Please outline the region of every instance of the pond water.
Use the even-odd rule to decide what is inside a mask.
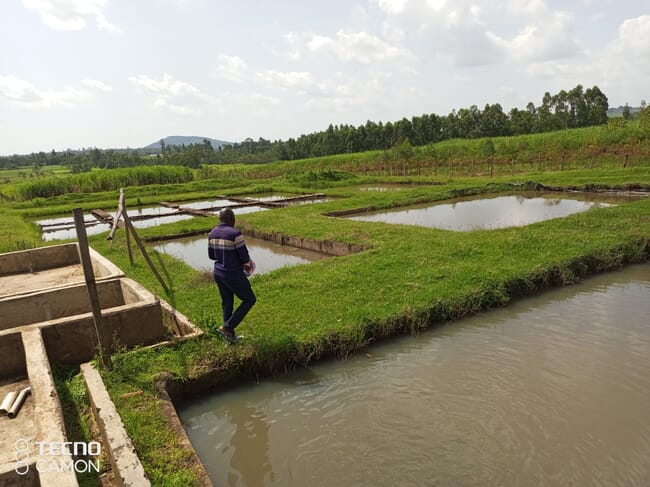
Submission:
[[[42,240],[47,241],[66,239],[76,239],[77,237],[74,221],[74,218],[71,214],[70,216],[45,219],[33,222],[42,227]],[[91,213],[84,213],[84,221],[86,224],[86,231],[87,235],[94,235],[111,230],[110,226],[97,220]]]
[[[550,219],[563,217],[595,207],[605,207],[621,202],[621,197],[586,195],[563,195],[543,193],[486,197],[485,195],[456,199],[448,203],[427,204],[398,209],[352,215],[348,217],[353,220],[413,225],[451,230],[466,231],[522,226]]]
[[[160,225],[190,219],[195,217],[190,214],[180,214],[175,214],[157,217],[149,218],[141,220],[132,220],[132,223],[135,228],[146,228]],[[130,218],[132,213],[128,212]]]
[[[498,486],[650,486],[650,282],[650,265],[641,265],[587,280],[579,285],[549,291],[541,296],[520,300],[508,307],[430,330],[416,337],[397,338],[343,361],[330,361],[283,376],[199,399],[179,410],[188,435],[216,485],[341,486],[383,485]]]
[[[214,200],[208,200],[189,202],[181,202],[177,204],[182,207],[197,209],[204,209],[236,205],[241,203],[230,200],[224,199],[218,199]]]
[[[295,194],[273,193],[258,193],[256,194],[249,194],[241,195],[241,198],[248,198],[259,201],[267,201],[272,202],[282,200],[290,197],[299,196]]]
[[[253,276],[267,273],[282,267],[308,263],[329,257],[324,254],[286,245],[281,245],[265,240],[246,236],[245,239],[249,254],[256,264],[256,270]],[[213,262],[207,256],[207,235],[171,240],[159,243],[153,248],[157,251],[167,253],[182,260],[195,269],[202,271],[213,271]]]
[[[146,228],[193,218],[196,216],[191,214],[175,213],[176,209],[160,206],[154,207],[134,207],[127,210],[130,218],[145,216],[150,218],[132,220],[133,226],[137,228]],[[39,225],[48,225],[42,228],[42,239],[46,241],[77,238],[73,217],[59,217],[35,221]],[[86,232],[88,236],[110,231],[111,224],[99,222],[91,213],[83,215],[86,222]],[[264,211],[268,209],[255,205],[233,209],[236,215],[246,214],[260,211]],[[216,200],[212,201],[190,203],[180,205],[191,208],[200,209],[212,207],[215,203],[228,200]],[[241,204],[234,202],[229,202],[229,204]],[[218,218],[217,212],[214,218]]]
[[[409,188],[409,185],[399,185],[386,185],[366,186],[362,186],[358,187],[359,191],[370,192],[374,191],[379,192],[396,191]]]

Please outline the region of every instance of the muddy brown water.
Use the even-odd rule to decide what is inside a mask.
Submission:
[[[462,231],[469,231],[483,229],[493,229],[527,225],[533,223],[550,219],[563,217],[595,207],[603,207],[624,202],[631,201],[632,197],[612,196],[584,193],[576,194],[539,193],[523,193],[512,195],[487,197],[483,195],[456,199],[450,202],[412,206],[405,208],[351,215],[347,217],[354,220],[398,224],[407,224],[433,228]]]
[[[307,263],[327,258],[327,255],[317,252],[286,245],[280,245],[273,242],[247,236],[245,240],[250,256],[257,266],[253,277],[284,267]],[[161,242],[154,247],[156,251],[167,253],[182,260],[195,269],[202,271],[211,271],[214,263],[208,257],[207,247],[208,243],[207,235],[203,235]]]
[[[341,486],[645,486],[650,484],[650,265],[640,265],[592,278],[576,286],[552,290],[538,297],[520,300],[505,308],[430,330],[418,336],[395,339],[343,361],[331,361],[276,378],[199,399],[179,411],[189,437],[216,485]]]

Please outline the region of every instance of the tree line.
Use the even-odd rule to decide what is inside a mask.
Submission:
[[[274,160],[292,160],[371,150],[386,150],[407,139],[414,147],[456,138],[465,138],[469,139],[538,133],[603,124],[607,123],[608,98],[597,86],[584,90],[580,84],[568,91],[562,90],[555,94],[545,93],[540,106],[536,106],[531,102],[523,109],[514,108],[506,114],[500,104],[486,104],[482,111],[476,105],[455,110],[447,115],[425,114],[387,123],[367,121],[365,125],[331,125],[325,130],[282,141],[271,142],[263,139],[256,141],[249,139],[241,143],[226,147],[214,157],[220,163],[237,162],[268,162]]]
[[[545,93],[539,106],[529,102],[525,109],[513,108],[506,114],[500,104],[486,104],[482,110],[475,105],[455,110],[447,115],[427,114],[385,123],[368,121],[363,125],[329,125],[327,129],[284,141],[248,138],[241,142],[214,149],[207,139],[201,143],[179,146],[161,144],[161,152],[152,155],[138,150],[127,151],[90,149],[80,151],[46,152],[0,157],[0,168],[12,168],[24,166],[40,167],[50,165],[68,165],[74,173],[85,172],[95,167],[104,169],[150,165],[169,164],[197,168],[202,164],[265,163],[277,160],[292,160],[374,150],[386,150],[405,140],[417,146],[458,138],[469,139],[538,133],[564,129],[592,126],[607,123],[608,98],[597,86],[584,90],[581,84],[568,91],[562,90],[555,94]]]

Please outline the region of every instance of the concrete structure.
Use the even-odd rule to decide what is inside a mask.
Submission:
[[[64,244],[34,249],[0,254],[0,297],[11,296],[41,290],[67,286],[84,282],[84,276],[80,261],[77,243]],[[99,281],[125,276],[121,270],[90,247],[91,258],[95,279]]]
[[[92,359],[97,349],[97,339],[85,285],[77,285],[15,296],[0,299],[0,370],[6,371],[13,370],[19,373],[24,369],[19,357],[9,352],[15,350],[18,333],[36,328],[41,329],[50,360],[54,363],[65,364],[77,364]],[[138,345],[148,345],[171,338],[171,331],[166,329],[163,323],[162,310],[159,300],[136,282],[126,278],[99,282],[97,287],[102,308],[102,344],[112,350],[118,347],[132,347]]]
[[[115,478],[120,487],[146,487],[151,485],[133,445],[127,434],[121,419],[113,403],[110,398],[99,373],[90,363],[81,364],[81,371],[83,375],[91,407],[97,423],[102,433],[103,444],[110,460]]]
[[[97,351],[97,338],[77,244],[66,244],[0,255],[0,402],[10,390],[16,392],[28,386],[32,391],[15,419],[0,415],[0,487],[27,486],[78,486],[76,476],[69,466],[73,458],[65,451],[43,453],[37,442],[60,445],[67,441],[61,407],[55,387],[50,364],[77,364],[91,360]],[[123,272],[91,248],[91,258],[101,309],[101,339],[104,346],[112,350],[137,346],[158,345],[172,339],[187,339],[201,334],[187,318],[133,280],[124,277]],[[90,379],[89,392],[104,441],[108,445],[114,478],[122,485],[147,485],[143,470],[112,403],[101,381]],[[57,469],[55,465],[66,465],[68,469]]]

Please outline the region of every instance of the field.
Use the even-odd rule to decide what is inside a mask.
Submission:
[[[439,201],[462,195],[503,193],[538,189],[542,185],[562,189],[650,189],[650,153],[647,136],[634,127],[600,127],[548,134],[475,141],[451,141],[421,148],[397,147],[390,151],[336,156],[320,159],[245,166],[208,166],[194,172],[192,180],[126,187],[127,205],[272,191],[292,193],[324,192],[329,201],[239,216],[236,224],[245,231],[299,237],[320,242],[338,242],[363,246],[366,251],[254,277],[253,285],[259,301],[240,327],[247,340],[236,346],[229,346],[212,334],[219,323],[220,305],[216,288],[210,277],[167,255],[152,253],[171,290],[166,294],[140,256],[132,267],[127,257],[123,231],[109,244],[105,234],[90,238],[92,246],[136,280],[171,303],[207,333],[208,337],[154,350],[144,349],[115,355],[113,369],[102,371],[106,383],[154,485],[191,485],[198,481],[186,463],[187,452],[165,423],[161,402],[155,395],[154,380],[164,371],[187,383],[210,374],[216,385],[269,375],[328,356],[347,356],[375,341],[402,333],[412,333],[494,307],[505,305],[516,297],[538,292],[550,286],[573,284],[587,275],[646,260],[650,254],[650,199],[645,199],[516,228],[462,232],[354,221],[324,215],[356,208],[387,208]],[[0,252],[40,245],[38,230],[29,220],[47,215],[68,214],[73,207],[115,209],[119,187],[100,187],[93,193],[71,192],[25,199],[25,186],[11,183],[2,187],[7,199],[0,208],[0,233],[10,237],[2,240]],[[59,384],[68,412],[68,423],[81,439],[88,435],[83,419],[87,405],[75,369],[59,371]],[[217,223],[202,217],[138,231],[142,238],[206,229]],[[399,184],[401,189],[393,191],[359,191],[361,185]]]

